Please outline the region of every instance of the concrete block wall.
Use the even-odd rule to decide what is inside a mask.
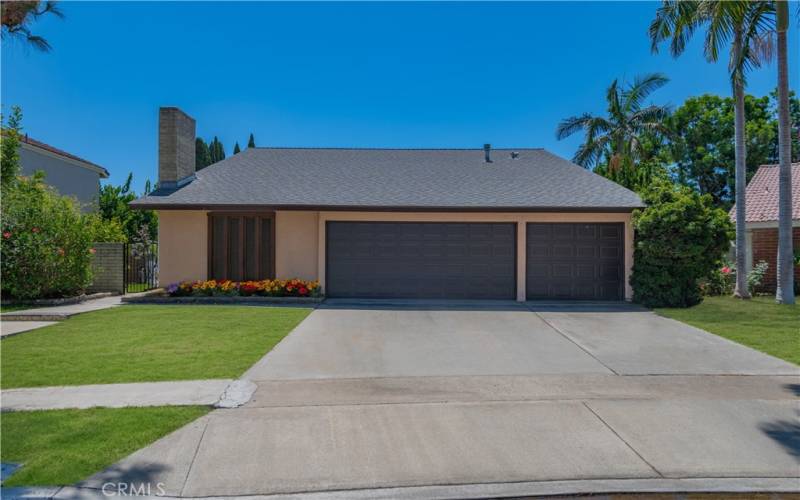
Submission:
[[[93,281],[88,290],[89,293],[106,292],[124,293],[124,243],[95,243],[93,247],[95,251],[92,265]]]
[[[778,229],[774,228],[766,228],[764,229],[753,229],[751,238],[752,250],[752,262],[754,267],[760,261],[765,261],[770,264],[762,284],[756,291],[774,293],[777,285],[776,271],[777,259],[778,235]],[[795,250],[800,249],[800,226],[793,228],[793,246]],[[795,267],[795,281],[800,280],[800,268]]]

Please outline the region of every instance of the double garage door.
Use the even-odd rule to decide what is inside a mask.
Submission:
[[[327,295],[331,297],[481,299],[516,299],[517,223],[355,222],[327,222],[326,281]],[[526,229],[526,286],[528,299],[621,300],[623,296],[623,224],[578,224],[528,223]]]

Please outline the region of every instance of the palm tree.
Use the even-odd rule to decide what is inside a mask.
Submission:
[[[52,0],[41,1],[35,0],[33,1],[9,1],[3,2],[1,19],[2,23],[2,37],[11,36],[21,38],[39,50],[46,52],[51,50],[51,46],[43,37],[32,34],[29,27],[31,23],[47,13],[52,14],[60,18],[64,17],[56,2]]]
[[[665,136],[669,133],[663,121],[669,114],[669,107],[650,105],[642,107],[646,98],[669,81],[667,77],[661,74],[650,74],[636,78],[629,86],[614,80],[606,91],[607,117],[595,116],[589,113],[567,118],[560,122],[556,131],[557,140],[561,140],[581,131],[585,133],[584,143],[579,147],[573,158],[574,162],[586,168],[593,168],[598,172],[632,189],[640,187],[648,182],[652,172],[644,168],[639,168],[641,160],[646,160],[650,150],[648,146],[654,137]]]
[[[749,70],[762,64],[770,55],[770,45],[764,42],[764,34],[768,25],[770,12],[774,10],[771,2],[740,0],[704,0],[694,1],[664,0],[649,28],[652,50],[657,53],[659,44],[669,39],[670,53],[676,58],[681,55],[695,31],[705,26],[704,54],[709,62],[717,62],[721,48],[730,42],[729,70],[734,94],[735,157],[736,249],[737,280],[734,295],[741,298],[750,298],[745,272],[746,264],[745,194],[746,186],[745,102],[746,75]]]
[[[789,25],[789,13],[788,2],[777,0],[776,7],[777,56],[778,76],[778,105],[779,139],[779,238],[778,246],[776,302],[784,304],[795,304],[794,285],[794,265],[792,233],[792,181],[791,152],[791,130],[789,101],[787,33]]]

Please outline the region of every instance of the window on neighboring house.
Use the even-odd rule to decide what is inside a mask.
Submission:
[[[218,214],[211,213],[209,217],[209,279],[241,281],[268,279],[274,278],[274,214]]]

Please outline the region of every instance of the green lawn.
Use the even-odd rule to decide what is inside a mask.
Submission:
[[[208,412],[208,407],[193,406],[185,407],[124,408],[120,409],[100,408],[81,410],[57,410],[3,413],[0,419],[0,431],[2,435],[2,447],[0,454],[2,462],[22,463],[23,467],[4,482],[3,486],[56,485],[68,485],[84,479]]]
[[[742,344],[794,363],[800,365],[800,305],[788,306],[775,304],[772,297],[758,297],[745,301],[728,297],[708,297],[699,305],[686,309],[656,309],[658,314],[681,321]]]
[[[310,313],[310,309],[236,306],[194,306],[128,305],[110,309],[82,314],[55,325],[5,339],[0,343],[1,383],[3,389],[25,387],[222,378],[236,378],[267,352]]]

